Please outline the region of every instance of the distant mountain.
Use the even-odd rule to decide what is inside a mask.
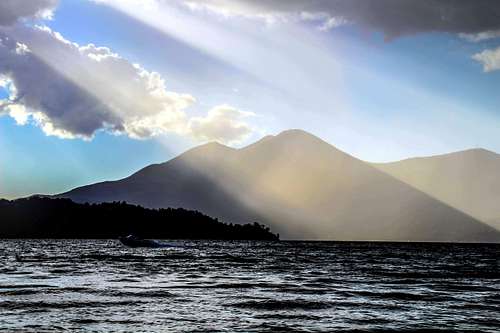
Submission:
[[[474,149],[444,155],[409,159],[397,162],[384,164],[375,164],[376,167],[390,175],[430,195],[435,198],[500,230],[500,155],[484,149]]]
[[[367,163],[353,157],[312,135],[301,130],[288,130],[276,136],[268,136],[253,144],[241,149],[234,149],[215,143],[199,146],[165,163],[149,166],[122,180],[95,184],[78,188],[58,196],[82,202],[125,201],[149,207],[180,207],[197,210],[225,221],[240,223],[258,221],[268,225],[285,238],[302,239],[350,240],[473,241],[499,242],[500,238],[498,231],[410,186]]]

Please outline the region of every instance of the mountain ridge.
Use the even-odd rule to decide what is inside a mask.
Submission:
[[[248,146],[238,149],[211,143],[196,147],[164,163],[150,165],[123,179],[111,182],[104,182],[75,189],[57,196],[69,198],[79,202],[125,201],[151,208],[167,207],[181,207],[198,210],[206,214],[232,222],[241,223],[256,220],[269,225],[286,238],[357,240],[372,240],[469,241],[500,240],[498,232],[472,217],[420,191],[369,163],[360,160],[340,150],[321,139],[303,130],[287,130],[275,136],[268,136]]]
[[[428,157],[413,158],[395,162],[380,164],[372,164],[377,168],[451,206],[456,208],[493,227],[500,231],[500,222],[498,218],[500,214],[500,208],[498,204],[500,200],[500,154],[484,149],[470,149],[468,150]]]
[[[393,161],[383,162],[376,162],[364,161],[373,165],[380,165],[391,164],[409,161],[415,160],[419,160],[433,158],[443,158],[450,157],[461,154],[475,154],[482,153],[496,156],[500,156],[500,154],[488,149],[482,148],[468,148],[468,149],[453,151],[445,153],[441,153],[437,154],[410,157]]]

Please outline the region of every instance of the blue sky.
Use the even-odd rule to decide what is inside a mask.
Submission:
[[[23,98],[11,103],[17,107],[0,109],[0,197],[12,198],[37,193],[58,193],[83,184],[124,177],[148,164],[165,161],[200,143],[215,140],[238,147],[289,128],[302,128],[355,156],[368,161],[391,161],[414,156],[431,155],[478,147],[500,152],[500,111],[500,70],[500,54],[493,53],[500,45],[500,40],[493,29],[481,41],[471,41],[480,32],[468,26],[462,28],[467,35],[459,34],[456,27],[389,36],[394,26],[365,25],[361,19],[325,29],[321,28],[332,14],[325,8],[325,14],[306,20],[291,9],[279,7],[275,11],[259,6],[259,1],[243,0],[242,5],[226,8],[214,1],[206,9],[202,0],[196,8],[187,7],[182,2],[97,0],[63,0],[59,2],[45,0],[53,13],[51,19],[25,15],[0,31],[25,46],[33,64],[25,68],[26,60],[18,66],[12,52],[0,59],[0,73],[13,81]],[[105,103],[88,115],[78,106],[105,99]],[[7,101],[13,92],[0,87],[0,99]],[[34,69],[30,81],[16,71],[26,73],[26,68]],[[51,72],[62,77],[52,87]],[[158,74],[165,84],[158,84],[154,72]],[[144,3],[151,3],[155,9],[145,8]],[[94,44],[90,51],[81,47]],[[20,58],[27,52],[16,51]],[[103,53],[104,60],[94,60]],[[489,50],[488,56],[477,56]]]

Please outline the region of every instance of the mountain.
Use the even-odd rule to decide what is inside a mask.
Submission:
[[[438,156],[414,158],[392,163],[374,165],[379,169],[394,177],[471,216],[500,230],[500,155],[484,149],[472,149]]]
[[[149,166],[122,180],[95,184],[75,189],[59,196],[82,202],[124,201],[149,207],[180,207],[197,210],[228,222],[243,223],[257,221],[268,225],[283,238],[302,239],[349,240],[473,241],[499,242],[500,238],[498,231],[410,186],[369,164],[347,154],[311,134],[298,130],[288,130],[276,136],[268,136],[253,144],[241,149],[234,149],[215,143],[206,144],[190,150],[166,163]]]

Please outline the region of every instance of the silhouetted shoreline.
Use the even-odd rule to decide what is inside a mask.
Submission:
[[[65,239],[101,239],[114,238],[128,234],[134,234],[145,238],[168,239],[201,239],[224,240],[279,240],[279,235],[272,233],[269,228],[256,222],[245,224],[232,224],[225,223],[196,211],[192,211],[180,208],[150,209],[122,202],[118,202],[94,204],[79,204],[67,199],[54,199],[38,197],[32,197],[12,201],[0,200],[0,238]]]

